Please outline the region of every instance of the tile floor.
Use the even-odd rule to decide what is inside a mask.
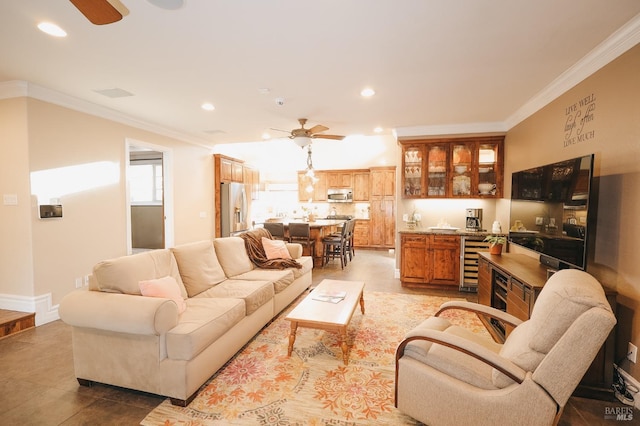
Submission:
[[[74,376],[70,328],[59,320],[0,340],[0,425],[137,425],[152,409],[163,401],[164,397],[97,384],[90,388],[79,386]],[[325,278],[363,280],[367,290],[411,293],[419,291],[402,288],[398,279],[394,278],[394,256],[386,251],[357,250],[355,259],[342,271],[338,262],[334,261],[324,268],[315,269],[313,275],[314,284]],[[634,419],[630,421],[605,420],[605,412],[612,407],[626,407],[616,401],[603,401],[572,397],[567,405],[559,424],[563,426],[572,425],[585,426],[618,424],[623,425],[640,424],[640,413],[634,409]],[[429,293],[457,297],[465,297],[474,302],[476,295],[452,290],[429,291]]]

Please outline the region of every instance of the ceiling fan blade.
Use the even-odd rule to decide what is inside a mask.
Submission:
[[[311,134],[318,133],[328,130],[329,128],[323,125],[316,125],[309,129],[308,128],[308,132]]]
[[[114,23],[120,20],[129,13],[128,9],[118,0],[69,0],[90,22],[96,25],[102,25]]]
[[[292,133],[288,130],[284,130],[275,128],[270,128],[270,130],[271,130],[287,133]]]
[[[317,134],[310,136],[313,138],[333,139],[334,140],[342,140],[346,137],[345,136],[337,135],[335,135]]]

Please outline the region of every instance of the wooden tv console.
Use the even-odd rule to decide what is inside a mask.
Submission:
[[[549,275],[548,267],[539,263],[538,259],[533,258],[523,254],[506,253],[501,255],[492,255],[487,252],[479,252],[478,288],[478,302],[507,312],[522,320],[528,320],[536,299],[547,280]],[[574,394],[584,396],[609,398],[612,392],[615,334],[615,327],[608,337]],[[497,342],[504,342],[506,336],[512,330],[496,320],[481,319]],[[605,293],[614,313],[616,309],[616,292],[605,288]]]

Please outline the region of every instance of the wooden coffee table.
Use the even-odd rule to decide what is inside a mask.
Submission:
[[[347,342],[347,327],[359,303],[363,315],[365,313],[364,300],[363,296],[364,282],[335,280],[325,279],[317,285],[315,289],[287,315],[285,319],[291,322],[291,329],[289,339],[288,356],[291,356],[296,336],[297,327],[304,327],[338,332],[345,366],[347,365],[349,350]],[[325,295],[332,295],[345,296],[336,303],[330,301],[316,300]]]

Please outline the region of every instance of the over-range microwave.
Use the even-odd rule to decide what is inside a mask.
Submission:
[[[327,200],[329,202],[353,202],[352,189],[328,189]]]

